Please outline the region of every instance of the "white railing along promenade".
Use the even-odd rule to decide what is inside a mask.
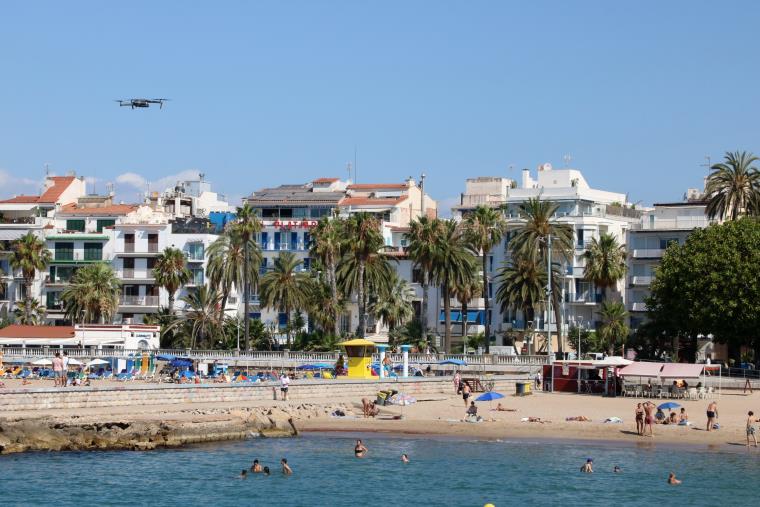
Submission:
[[[13,347],[1,347],[2,359],[7,359],[30,358],[28,359],[50,358],[57,352],[65,350],[69,357],[78,358],[113,357],[123,359],[129,359],[147,352],[156,355],[168,355],[180,357],[189,357],[196,360],[239,361],[250,361],[260,363],[270,363],[274,366],[278,365],[295,366],[302,364],[325,362],[331,364],[338,360],[339,352],[266,351],[206,350],[174,349],[146,350],[139,349],[107,348],[99,350],[95,347],[79,348],[41,347],[30,348]],[[548,357],[544,355],[525,355],[515,356],[486,354],[480,355],[448,354],[439,353],[421,354],[409,353],[409,362],[413,364],[433,364],[446,360],[462,360],[469,366],[488,365],[539,365],[548,364]],[[402,363],[403,354],[387,353],[393,363]],[[379,361],[379,354],[373,354],[373,361]]]

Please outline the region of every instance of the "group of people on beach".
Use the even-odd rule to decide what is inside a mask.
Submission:
[[[269,476],[271,473],[269,466],[262,466],[258,459],[254,459],[254,460],[250,468],[250,472],[256,474],[261,474],[264,476]],[[282,474],[288,476],[294,474],[288,463],[286,458],[282,458],[280,462]],[[249,470],[243,469],[240,474],[239,478],[244,479],[248,478]]]

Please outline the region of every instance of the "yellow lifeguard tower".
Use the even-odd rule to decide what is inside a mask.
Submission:
[[[375,347],[375,343],[371,341],[363,339],[352,339],[338,344],[345,347],[348,366],[348,378],[373,378],[371,367],[373,351]]]

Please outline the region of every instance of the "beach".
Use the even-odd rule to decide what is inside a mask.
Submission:
[[[718,404],[720,430],[705,432],[707,400],[674,400],[686,409],[693,426],[654,425],[654,438],[638,436],[635,431],[634,409],[640,398],[606,398],[598,396],[537,392],[524,398],[510,395],[497,401],[477,403],[478,413],[484,420],[478,423],[464,423],[465,408],[462,398],[454,393],[452,388],[450,393],[420,395],[417,402],[408,406],[383,406],[376,418],[363,418],[361,397],[319,397],[299,401],[261,400],[246,402],[185,403],[147,406],[133,405],[113,407],[61,409],[47,408],[31,411],[4,412],[0,417],[0,425],[16,424],[73,427],[89,427],[93,424],[139,424],[146,428],[170,425],[178,431],[170,441],[156,441],[153,447],[180,445],[190,442],[245,438],[263,429],[279,436],[292,434],[289,421],[301,432],[377,432],[393,434],[448,436],[481,439],[523,438],[607,441],[613,443],[644,445],[663,443],[718,448],[745,444],[745,425],[748,409],[760,414],[760,393],[744,394],[738,391],[726,391],[714,397]],[[565,421],[567,417],[586,416],[590,422]],[[498,403],[515,412],[494,411]],[[607,423],[603,421],[615,417],[622,419],[622,423]],[[540,418],[542,422],[522,422],[527,417]],[[183,428],[190,432],[192,438],[182,439]],[[654,399],[655,405],[667,401]],[[333,415],[337,410],[346,416]],[[300,387],[295,385],[292,394]]]

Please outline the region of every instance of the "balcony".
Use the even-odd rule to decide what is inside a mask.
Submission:
[[[638,312],[643,312],[647,311],[646,304],[647,303],[641,302],[633,302],[631,305],[631,311]]]
[[[654,258],[658,259],[662,257],[665,249],[633,249],[633,258]]]
[[[0,224],[23,224],[27,225],[36,223],[36,217],[23,216],[19,217],[5,217],[0,214]]]
[[[124,295],[120,297],[119,302],[120,306],[152,307],[158,307],[159,303],[159,296],[136,296]]]
[[[704,216],[684,216],[673,219],[661,219],[655,218],[653,222],[645,222],[641,225],[643,230],[691,230],[697,228],[705,228],[716,221],[709,220]]]
[[[654,277],[650,275],[648,276],[633,276],[629,277],[629,282],[631,285],[646,286],[650,285]]]
[[[131,253],[135,252],[135,244],[133,243],[125,243],[124,248],[124,252],[127,253]]]
[[[569,303],[586,304],[594,304],[601,303],[602,299],[601,294],[597,294],[590,292],[581,292],[579,293],[565,293],[565,302]]]

